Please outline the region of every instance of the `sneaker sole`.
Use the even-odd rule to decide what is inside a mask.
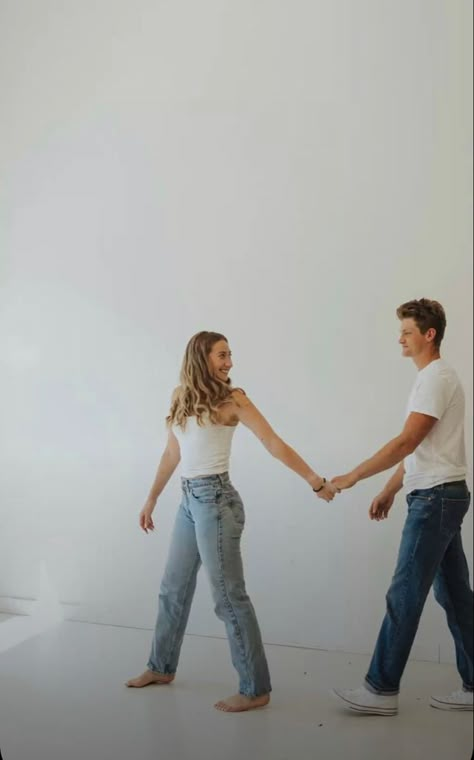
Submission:
[[[354,705],[350,703],[347,703],[347,707],[352,711],[369,715],[382,716],[395,716],[398,714],[398,710],[394,710],[381,708],[368,708]]]
[[[332,693],[335,697],[342,701],[348,708],[356,712],[365,714],[369,715],[386,716],[396,716],[398,713],[398,708],[383,708],[367,707],[359,705],[350,701],[346,698],[337,693],[337,691],[333,690]]]
[[[450,704],[439,702],[432,700],[430,702],[430,706],[436,709],[447,711],[465,711],[472,712],[474,708],[470,705],[466,706],[467,705],[462,705]]]

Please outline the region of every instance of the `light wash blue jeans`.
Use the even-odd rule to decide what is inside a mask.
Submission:
[[[271,687],[269,672],[260,632],[254,609],[245,588],[240,547],[240,541],[245,519],[242,501],[230,481],[228,473],[182,480],[183,497],[177,516],[167,563],[159,594],[159,608],[150,658],[147,667],[153,671],[166,674],[175,674],[177,667],[182,643],[195,590],[198,571],[202,563],[209,578],[217,616],[225,623],[233,664],[238,673],[240,681],[239,690],[241,694],[252,697],[270,693]]]

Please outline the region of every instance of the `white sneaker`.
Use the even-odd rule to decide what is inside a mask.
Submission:
[[[361,688],[353,690],[345,690],[333,689],[332,693],[343,702],[346,707],[354,711],[371,715],[378,715],[393,716],[398,713],[398,695],[378,695],[371,692],[366,687],[362,686]]]
[[[430,700],[430,705],[435,708],[442,710],[455,711],[473,711],[474,707],[474,696],[473,692],[466,691],[461,689],[446,696],[432,696]]]

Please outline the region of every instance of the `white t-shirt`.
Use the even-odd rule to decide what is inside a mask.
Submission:
[[[464,423],[465,407],[464,392],[456,373],[443,359],[433,361],[423,369],[419,371],[408,401],[407,416],[413,411],[434,417],[438,420],[429,433],[412,454],[405,458],[404,464],[405,468],[404,484],[408,491],[430,488],[443,483],[464,480],[467,468],[464,435]]]

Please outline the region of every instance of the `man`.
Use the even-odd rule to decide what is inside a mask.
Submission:
[[[360,713],[386,715],[397,715],[400,682],[413,642],[427,595],[433,583],[435,597],[445,610],[449,627],[455,642],[457,665],[463,688],[447,696],[431,698],[431,706],[446,710],[473,710],[473,593],[470,587],[468,567],[461,540],[461,523],[469,508],[470,496],[466,483],[466,459],[464,441],[464,393],[456,373],[439,355],[446,324],[444,309],[437,301],[422,299],[408,302],[398,308],[397,315],[401,321],[401,343],[403,355],[412,358],[419,372],[409,399],[406,422],[402,432],[374,455],[347,474],[334,478],[332,482],[341,490],[351,488],[359,481],[401,463],[382,491],[371,503],[369,517],[376,521],[387,518],[397,492],[405,485],[407,491],[408,513],[402,536],[397,565],[387,597],[387,609],[364,685],[356,690],[334,690],[334,694],[348,707]]]

